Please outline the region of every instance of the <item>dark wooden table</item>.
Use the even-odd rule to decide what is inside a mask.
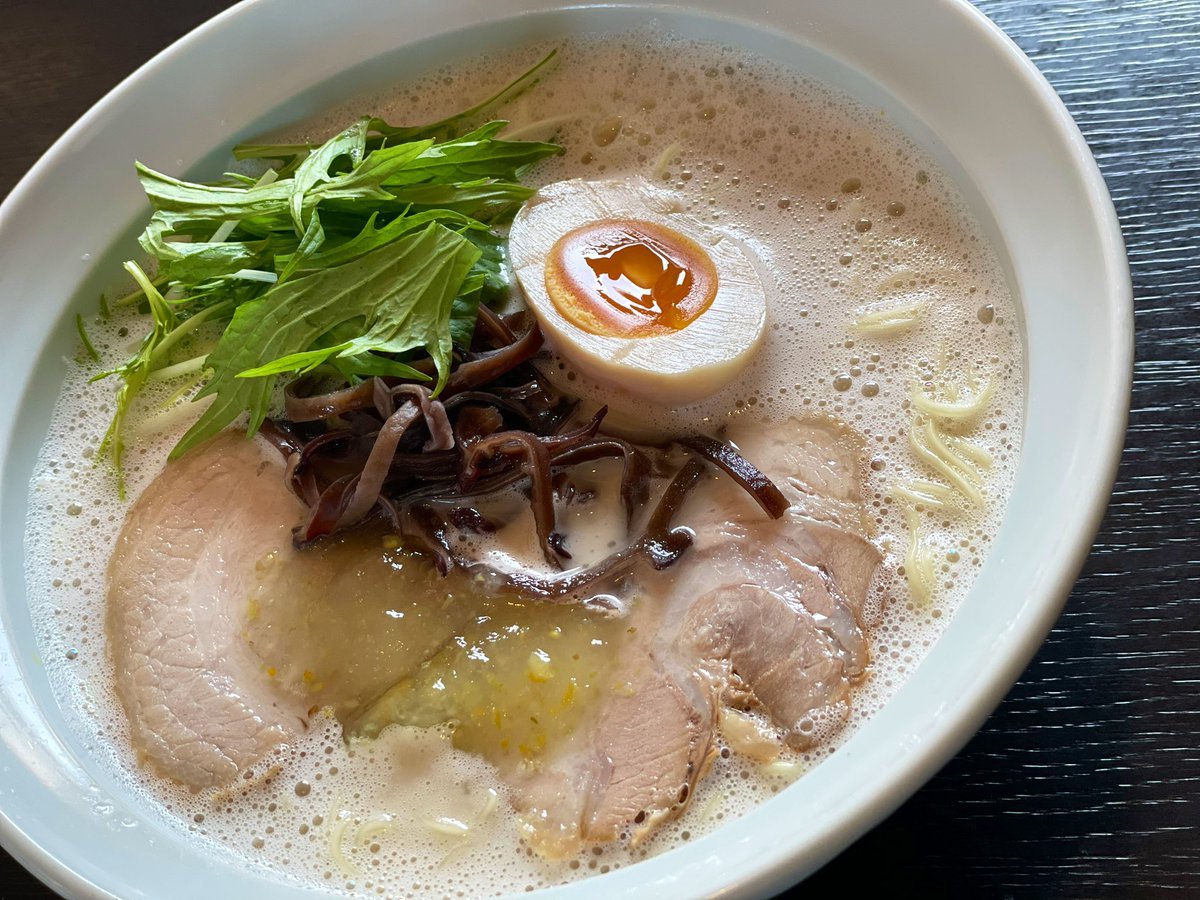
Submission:
[[[891,897],[1131,897],[1200,896],[1200,551],[1194,546],[1200,524],[1200,425],[1192,404],[1200,391],[1200,0],[980,0],[979,5],[1031,56],[1066,101],[1096,155],[1120,213],[1133,272],[1137,310],[1137,366],[1127,446],[1109,513],[1061,620],[1028,671],[973,741],[900,810],[793,893],[826,897],[866,884]],[[166,3],[154,0],[0,0],[0,196],[4,195],[59,134],[126,73],[228,3],[217,0]],[[48,896],[49,892],[0,851],[0,898]]]

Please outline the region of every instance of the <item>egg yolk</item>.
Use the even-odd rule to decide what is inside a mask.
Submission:
[[[606,220],[589,223],[565,234],[552,246],[544,269],[547,292],[558,312],[577,327],[597,335],[627,338],[652,337],[676,332],[686,327],[710,307],[717,292],[718,273],[708,253],[692,239],[662,224],[638,220]]]

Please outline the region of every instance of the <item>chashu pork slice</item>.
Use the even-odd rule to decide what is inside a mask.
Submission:
[[[635,841],[661,822],[681,812],[711,760],[714,701],[710,688],[692,672],[678,668],[671,659],[658,659],[640,641],[629,641],[612,669],[617,679],[595,715],[555,753],[537,762],[532,771],[514,779],[516,806],[531,844],[548,857],[577,853],[580,843],[612,841],[625,835]]]
[[[754,700],[782,730],[787,744],[795,749],[807,749],[839,725],[849,711],[851,680],[850,672],[862,666],[795,594],[770,591],[751,583],[714,589],[691,605],[683,629],[690,648],[703,660],[707,669],[719,678],[735,677],[752,692]]]
[[[804,749],[831,735],[849,716],[852,687],[864,677],[869,665],[867,597],[882,555],[869,538],[870,528],[862,505],[862,441],[851,430],[829,419],[791,420],[776,428],[730,434],[742,453],[773,479],[792,505],[782,518],[768,521],[739,488],[717,477],[700,487],[679,518],[696,532],[695,549],[666,606],[661,634],[684,656],[694,658],[727,703],[745,706],[746,698],[767,713],[792,748]]]
[[[779,520],[768,520],[747,493],[725,476],[714,473],[686,504],[677,519],[695,532],[695,551],[700,558],[719,548],[736,545],[817,568],[828,574],[856,617],[874,618],[865,606],[871,583],[882,557],[870,538],[873,529],[861,496],[864,450],[862,437],[834,419],[792,419],[771,427],[730,429],[729,440],[779,487],[791,506]]]
[[[228,784],[303,727],[307,712],[302,701],[273,690],[263,676],[261,663],[241,637],[242,615],[255,578],[256,565],[271,553],[291,551],[291,526],[302,518],[303,508],[284,486],[280,458],[260,438],[249,442],[242,432],[228,432],[166,467],[129,511],[108,569],[108,633],[118,693],[128,715],[134,746],[158,773],[194,789]]]

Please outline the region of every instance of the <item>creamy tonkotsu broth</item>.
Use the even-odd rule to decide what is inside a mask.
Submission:
[[[92,463],[112,411],[112,385],[87,381],[100,365],[68,361],[64,388],[30,488],[26,575],[42,658],[69,723],[151,819],[163,820],[240,865],[269,868],[281,878],[364,896],[485,896],[558,884],[624,867],[718,828],[801,777],[821,778],[820,762],[888,700],[933,644],[969,588],[1003,513],[1020,445],[1022,352],[1017,312],[997,258],[951,180],[885,114],[743,51],[642,31],[616,37],[562,41],[558,66],[533,89],[498,111],[522,137],[555,138],[566,150],[530,173],[531,183],[641,176],[674,195],[690,215],[726,232],[754,252],[768,303],[768,331],[751,364],[732,387],[696,405],[656,411],[648,427],[666,432],[699,429],[769,437],[795,417],[830,416],[862,434],[865,502],[884,558],[869,599],[871,670],[855,691],[849,724],[812,749],[762,764],[717,743],[719,751],[683,814],[632,847],[618,840],[557,859],[542,858],[523,838],[495,763],[452,745],[446,728],[389,728],[377,740],[346,745],[337,720],[318,713],[307,733],[231,787],[189,793],[147,773],[135,758],[105,644],[105,569],[126,511],[106,470]],[[369,531],[315,552],[337,556],[360,589],[334,598],[322,593],[319,580],[272,595],[269,559],[257,595],[247,598],[246,639],[301,621],[281,642],[294,656],[274,664],[270,676],[308,683],[321,677],[303,659],[360,655],[353,683],[363,691],[387,683],[370,660],[388,657],[389,630],[366,628],[379,644],[323,642],[321,624],[348,613],[396,628],[421,611],[380,595],[380,589],[453,592],[454,585],[430,585],[424,562]],[[542,56],[547,47],[529,46],[467,62],[461,60],[390,91],[355,99],[287,135],[316,141],[367,110],[395,123],[433,120],[489,93]],[[921,482],[948,482],[911,449],[914,386],[943,405],[977,395],[990,382],[985,412],[954,430],[950,442],[974,458],[983,505],[916,503]],[[511,627],[508,640],[466,615],[452,625],[469,645],[489,642],[494,658],[527,660],[536,630],[561,627],[580,666],[595,665],[588,649],[621,640],[620,622],[576,610],[538,611],[486,600],[486,614]],[[131,502],[162,469],[167,452],[191,420],[187,405],[170,405],[177,383],[148,390],[127,461]],[[132,316],[86,320],[105,367],[125,358],[143,326]],[[890,333],[854,325],[864,314],[902,306],[916,311],[913,326]],[[567,363],[543,362],[563,387],[584,383]],[[905,576],[920,564],[931,597],[914,597]],[[112,817],[109,799],[96,792],[95,816]],[[464,670],[450,658],[434,674]],[[473,751],[486,741],[459,741]]]

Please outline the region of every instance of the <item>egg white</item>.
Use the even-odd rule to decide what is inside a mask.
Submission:
[[[728,385],[747,365],[766,331],[767,305],[762,282],[746,251],[734,240],[681,211],[677,199],[640,178],[604,181],[568,180],[547,185],[526,203],[513,222],[508,240],[512,269],[551,349],[583,375],[597,383],[658,404],[675,405],[691,403],[711,395]],[[646,337],[620,337],[592,334],[561,315],[546,287],[545,265],[552,247],[565,233],[594,221],[632,218],[659,223],[697,242],[710,257],[718,272],[718,289],[710,306],[683,329],[669,334]]]

